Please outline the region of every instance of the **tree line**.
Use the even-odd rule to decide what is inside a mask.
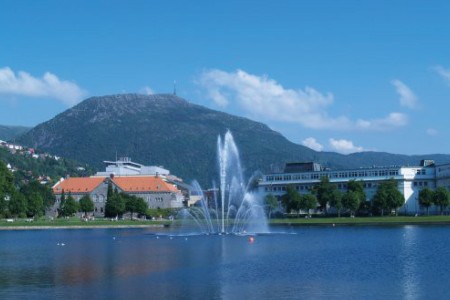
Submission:
[[[394,179],[390,179],[379,184],[376,192],[371,201],[367,201],[363,183],[362,181],[351,180],[347,184],[347,190],[344,192],[339,190],[335,184],[331,184],[328,177],[323,177],[320,182],[311,189],[309,193],[303,195],[298,192],[293,185],[287,186],[285,195],[281,196],[280,202],[286,213],[296,213],[299,215],[302,211],[310,215],[311,210],[317,209],[322,210],[324,214],[328,214],[328,207],[334,208],[340,218],[342,210],[349,213],[351,217],[358,213],[362,215],[373,214],[384,216],[384,214],[393,212],[397,215],[399,208],[404,204],[405,200],[404,195],[397,189],[397,183]],[[444,209],[450,205],[450,192],[444,187],[438,187],[435,191],[425,188],[420,191],[418,200],[420,206],[427,209],[427,215],[430,208],[433,204],[439,207],[442,215]],[[272,213],[278,209],[278,202],[276,197],[272,193],[265,196],[265,206],[270,219]]]
[[[51,189],[48,185],[41,185],[38,181],[34,180],[26,184],[21,185],[17,185],[13,174],[9,171],[4,163],[0,161],[0,216],[5,218],[16,217],[24,218],[27,217],[38,217],[45,214],[45,209],[51,207],[55,201],[55,197]]]

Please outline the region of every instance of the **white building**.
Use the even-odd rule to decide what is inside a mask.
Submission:
[[[436,166],[432,161],[425,160],[418,166],[403,166],[381,167],[364,168],[344,170],[325,170],[322,168],[317,169],[317,164],[309,163],[297,163],[287,164],[284,172],[264,175],[262,180],[259,183],[259,191],[264,195],[271,193],[276,196],[281,196],[285,194],[287,186],[292,186],[300,193],[304,194],[309,192],[313,186],[320,182],[321,178],[325,176],[329,178],[330,182],[336,184],[339,190],[345,192],[347,188],[347,183],[351,180],[362,181],[368,201],[371,201],[377,190],[378,185],[382,182],[391,179],[396,180],[399,191],[405,196],[405,203],[398,211],[408,214],[415,214],[421,211],[418,201],[419,191],[425,187],[434,189],[438,186],[444,186],[450,190],[450,164]]]
[[[170,171],[162,167],[156,166],[145,166],[141,164],[130,161],[132,160],[126,156],[115,161],[103,161],[106,165],[106,170],[103,172],[98,172],[95,176],[108,176],[112,175],[119,176],[145,175],[156,176],[170,176]]]

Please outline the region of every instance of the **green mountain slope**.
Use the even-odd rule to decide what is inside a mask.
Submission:
[[[333,168],[356,167],[372,165],[417,164],[420,157],[371,153],[363,153],[347,156],[334,153],[316,152],[306,147],[291,142],[265,125],[251,120],[212,110],[192,103],[173,95],[150,95],[124,94],[90,98],[50,120],[37,126],[18,139],[21,143],[43,151],[47,151],[103,169],[102,160],[111,160],[117,156],[129,156],[136,162],[148,165],[161,165],[169,169],[171,173],[188,180],[197,179],[205,186],[210,186],[212,180],[217,180],[217,164],[216,151],[218,134],[223,135],[228,128],[233,134],[240,151],[247,177],[257,170],[264,172],[281,170],[286,161],[316,161]],[[450,156],[444,156],[439,158],[450,162]]]
[[[20,126],[14,126],[0,125],[0,140],[7,141],[13,140],[15,138],[23,134],[32,128],[28,127]]]

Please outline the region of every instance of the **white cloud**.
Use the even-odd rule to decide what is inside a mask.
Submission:
[[[32,97],[46,97],[55,99],[71,106],[82,100],[86,93],[74,83],[69,81],[61,80],[54,74],[47,72],[44,74],[42,78],[38,78],[34,77],[28,73],[20,71],[16,73],[8,67],[0,68],[0,94],[8,94]]]
[[[355,146],[352,141],[343,139],[338,140],[331,138],[329,140],[330,147],[335,151],[343,154],[347,154],[352,153],[365,151],[363,147]]]
[[[381,130],[389,129],[388,125],[395,126],[404,126],[404,122],[388,122],[399,113],[393,113],[385,118],[378,120],[362,120],[354,121],[344,116],[333,117],[328,115],[328,110],[334,101],[333,93],[323,93],[311,87],[296,90],[285,88],[274,80],[266,76],[258,76],[239,70],[232,72],[227,72],[220,70],[214,69],[203,72],[196,82],[205,89],[208,97],[213,100],[216,105],[223,107],[235,105],[239,106],[251,115],[270,120],[297,123],[307,128],[320,129],[350,130],[354,129],[367,130]]]
[[[439,66],[435,66],[434,69],[440,76],[450,84],[450,70],[443,68],[445,67]]]
[[[432,128],[428,128],[426,131],[427,134],[431,136],[436,136],[438,135],[438,131],[436,129]]]
[[[302,141],[302,145],[303,145],[313,150],[318,151],[322,151],[324,147],[319,143],[318,143],[316,139],[312,137],[308,137],[310,138],[307,138]]]
[[[146,86],[140,90],[140,92],[146,95],[151,95],[155,94],[154,90],[147,86]]]
[[[396,90],[400,97],[400,104],[405,107],[411,108],[412,109],[417,108],[418,102],[417,96],[414,93],[406,84],[399,80],[392,80],[391,83],[395,86]]]
[[[404,113],[392,112],[387,117],[380,119],[369,120],[371,121],[361,119],[356,121],[356,126],[358,129],[377,130],[382,131],[387,130],[394,127],[399,127],[404,126],[408,123],[408,119],[407,115],[403,114]]]
[[[226,72],[219,70],[210,70],[202,74],[199,81],[200,85],[206,88],[209,97],[220,107],[225,107],[236,102],[248,112],[252,114],[264,116],[269,119],[300,123],[307,127],[316,128],[327,127],[334,123],[338,125],[343,121],[329,118],[325,112],[325,108],[333,102],[333,94],[323,94],[312,88],[307,87],[303,90],[298,90],[286,89],[275,81],[265,76],[256,76],[241,70],[231,73]]]

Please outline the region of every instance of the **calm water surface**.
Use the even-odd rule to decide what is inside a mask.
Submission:
[[[254,243],[249,243],[248,237],[230,236],[202,236],[180,237],[158,236],[153,234],[168,234],[150,229],[94,229],[72,230],[0,231],[0,299],[129,299],[133,298],[150,299],[449,299],[450,253],[450,226],[346,227],[331,227],[276,227],[271,230],[288,233],[257,236]]]

